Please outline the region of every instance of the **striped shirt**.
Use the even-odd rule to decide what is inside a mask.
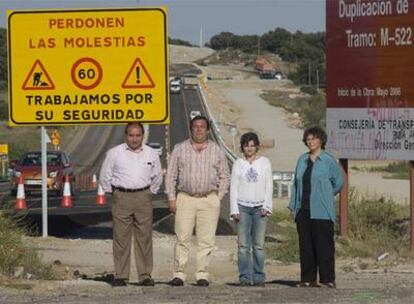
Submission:
[[[228,164],[225,155],[218,145],[209,139],[205,148],[200,151],[196,150],[192,143],[191,138],[176,145],[171,155],[168,167],[166,181],[166,186],[169,200],[176,200],[176,196],[177,190],[188,193],[190,195],[194,196],[207,194],[213,191],[217,191],[219,199],[222,199],[228,190],[230,176]]]

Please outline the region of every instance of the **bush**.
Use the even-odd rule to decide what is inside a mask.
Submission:
[[[312,95],[316,95],[318,93],[315,87],[311,86],[302,86],[301,88],[300,86],[300,91],[307,94]]]
[[[280,241],[276,242],[266,242],[266,254],[268,258],[277,260],[285,262],[299,262],[299,246],[295,223],[293,221],[290,212],[285,210],[286,211],[282,211],[274,212],[270,218],[267,231],[272,230],[276,232],[280,239]]]
[[[8,108],[7,103],[3,100],[0,99],[0,120],[8,120]]]
[[[397,255],[405,255],[409,253],[408,249],[409,225],[407,219],[409,215],[408,207],[402,207],[392,200],[382,197],[373,199],[371,198],[359,197],[355,191],[351,191],[349,209],[349,239],[339,241],[339,247],[338,254],[343,256],[374,257],[385,252],[393,253]]]
[[[410,167],[408,162],[406,161],[399,161],[397,162],[392,162],[387,165],[388,166],[382,166],[372,167],[368,170],[371,172],[385,172],[389,174],[383,176],[384,178],[401,179],[409,179],[409,173]]]
[[[326,99],[324,95],[318,94],[312,96],[303,108],[299,116],[302,117],[302,123],[305,128],[316,125],[323,127],[325,127],[326,121]]]
[[[282,107],[287,111],[291,113],[298,113],[301,120],[301,126],[305,128],[316,125],[320,126],[325,127],[326,121],[326,96],[320,93],[309,97],[303,97],[289,98],[287,93],[285,93],[274,91],[266,91],[259,95],[271,105],[277,107]]]
[[[376,257],[381,254],[387,252],[396,256],[409,256],[409,208],[400,206],[396,202],[382,197],[376,199],[359,197],[355,191],[351,191],[349,198],[349,235],[347,239],[337,238],[336,243],[336,256],[341,257],[358,257],[362,258],[371,257]],[[291,225],[275,228],[282,235],[280,243],[267,243],[268,257],[270,258],[288,262],[299,262],[298,243],[298,238],[293,220],[289,219]],[[272,216],[270,221],[277,225],[279,221],[278,218]]]
[[[16,267],[24,267],[24,274],[28,273],[32,274],[32,278],[49,279],[53,277],[52,269],[51,265],[43,265],[35,250],[24,244],[23,240],[24,230],[16,225],[16,221],[3,215],[0,215],[0,273],[7,276],[13,275]]]

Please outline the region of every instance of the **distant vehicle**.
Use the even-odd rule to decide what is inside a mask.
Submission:
[[[170,84],[173,83],[180,85],[182,84],[182,80],[181,77],[177,76],[170,78]]]
[[[198,79],[197,75],[193,74],[185,74],[183,77],[183,88],[186,89],[197,89],[198,85]]]
[[[190,120],[191,120],[197,116],[201,116],[201,112],[199,111],[191,111],[190,114]]]
[[[170,87],[170,93],[175,94],[180,94],[181,90],[181,86],[179,85],[175,85],[171,84]]]
[[[175,94],[179,94],[181,91],[181,86],[180,81],[171,81],[170,84],[170,93]]]
[[[163,148],[160,143],[152,142],[151,143],[147,143],[147,145],[157,151],[158,155],[161,156],[163,152]]]
[[[284,77],[283,76],[281,72],[276,70],[273,65],[268,62],[265,58],[260,58],[256,60],[255,64],[255,68],[259,73],[260,80],[261,79],[275,79],[280,80]]]
[[[268,62],[265,58],[258,58],[255,63],[255,69],[260,72],[270,71],[274,70],[274,69],[273,65]]]
[[[180,77],[174,77],[170,79],[170,93],[175,94],[179,94],[181,91],[181,82],[182,82]]]
[[[18,180],[21,175],[24,179],[24,187],[26,192],[41,192],[41,152],[39,151],[26,152],[19,161],[18,161],[13,169],[13,174],[11,180],[11,193],[15,195],[17,191]],[[64,180],[66,175],[70,176],[71,184],[71,190],[72,192],[75,179],[73,166],[68,157],[67,154],[61,151],[47,151],[47,190],[54,193],[56,195],[63,195]]]

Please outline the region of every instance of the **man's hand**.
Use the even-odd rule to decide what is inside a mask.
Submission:
[[[171,213],[175,213],[176,211],[176,200],[169,200],[168,203],[168,207]]]
[[[240,214],[232,214],[231,217],[237,224],[239,222],[241,218]]]

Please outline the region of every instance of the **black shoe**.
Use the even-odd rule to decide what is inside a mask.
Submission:
[[[177,277],[173,278],[169,283],[169,285],[174,286],[183,286],[184,284],[183,280]]]
[[[112,283],[112,287],[122,287],[127,285],[125,279],[114,279]]]
[[[239,286],[242,287],[246,287],[251,286],[251,283],[247,281],[240,281]]]
[[[313,281],[311,282],[301,282],[296,285],[296,287],[302,288],[303,287],[313,287],[317,288],[321,287],[318,283]]]
[[[143,286],[154,286],[155,284],[154,280],[151,278],[147,278],[143,280],[140,285]]]
[[[209,284],[208,280],[204,279],[201,279],[197,280],[197,281],[196,285],[202,287],[208,287],[209,285]]]

